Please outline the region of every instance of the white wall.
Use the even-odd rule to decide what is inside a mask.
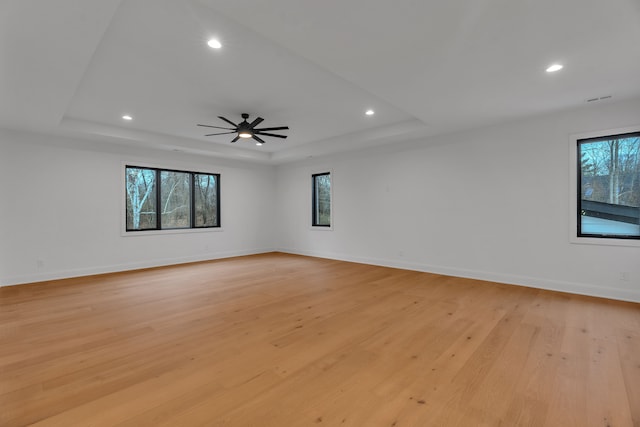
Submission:
[[[406,268],[621,299],[640,301],[640,247],[570,244],[569,201],[575,192],[569,186],[569,134],[640,125],[640,99],[618,103],[606,103],[502,125],[383,148],[280,166],[277,171],[279,233],[276,246],[282,251]],[[333,169],[333,231],[310,230],[310,173]],[[629,280],[621,280],[621,272],[626,272]]]
[[[0,132],[0,285],[5,285],[81,275],[271,251],[274,240],[273,224],[274,216],[275,174],[273,167],[251,163],[244,163],[102,143],[4,130]],[[170,168],[221,173],[221,209],[222,231],[210,231],[155,235],[130,233],[122,236],[123,202],[123,162],[150,164]]]
[[[29,133],[0,130],[0,285],[19,283],[276,250],[377,264],[630,300],[640,301],[640,247],[578,245],[569,243],[569,199],[574,193],[569,187],[569,134],[640,125],[640,100],[592,106],[483,129],[280,166],[268,166]],[[170,168],[222,173],[222,231],[160,235],[122,236],[122,162],[142,162]],[[328,169],[333,170],[334,198],[333,231],[317,231],[310,228],[310,174]],[[627,273],[628,281],[620,280],[622,271]]]

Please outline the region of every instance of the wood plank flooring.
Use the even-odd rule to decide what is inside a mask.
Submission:
[[[472,280],[322,259],[274,253],[186,265],[0,288],[0,426],[388,426],[526,426],[599,427],[640,426],[640,305]]]

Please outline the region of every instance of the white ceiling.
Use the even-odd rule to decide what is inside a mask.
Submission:
[[[407,140],[498,123],[531,115],[584,105],[587,99],[611,95],[613,101],[640,96],[640,0],[393,0],[312,1],[308,0],[6,0],[0,3],[0,127],[81,136],[89,142],[96,140],[273,163]],[[287,140],[269,138],[263,147],[244,140],[229,144],[234,135],[204,137],[209,131],[196,123],[224,126],[219,114],[237,122],[243,112],[264,118],[263,127],[288,125]],[[214,35],[224,44],[221,50],[211,50],[205,43]],[[566,66],[556,74],[545,73],[545,68],[556,61]],[[373,117],[363,115],[368,107],[377,111]],[[134,116],[130,123],[120,119],[124,113]]]

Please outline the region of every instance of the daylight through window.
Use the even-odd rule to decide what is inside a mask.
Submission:
[[[314,174],[312,176],[312,226],[329,227],[331,226],[331,176],[329,172]]]
[[[627,239],[640,239],[640,132],[593,138],[577,140],[578,182],[578,212],[577,233],[578,237],[597,237]]]
[[[220,175],[194,172],[169,170],[132,166],[126,166],[125,170],[126,192],[126,231],[173,229],[220,227],[220,190],[219,185]]]

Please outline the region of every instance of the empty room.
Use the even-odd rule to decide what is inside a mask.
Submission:
[[[267,426],[438,427],[461,426],[640,427],[640,2],[636,0],[451,0],[447,1],[169,0],[4,0],[0,10],[0,426]]]

